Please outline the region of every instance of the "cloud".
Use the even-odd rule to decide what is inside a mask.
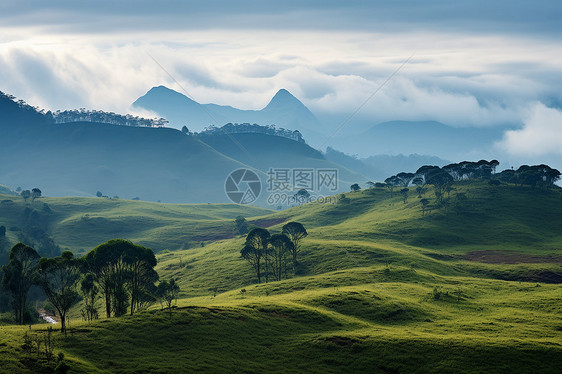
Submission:
[[[561,12],[558,0],[542,0],[539,4],[533,2],[502,0],[469,0],[452,2],[445,0],[429,0],[421,2],[412,0],[370,2],[366,1],[308,0],[286,0],[281,2],[241,0],[235,2],[228,0],[216,0],[212,2],[177,0],[150,1],[146,0],[123,0],[119,1],[103,0],[88,2],[65,0],[54,1],[30,0],[24,6],[18,0],[5,0],[0,3],[0,25],[21,27],[41,27],[46,31],[57,31],[77,33],[111,33],[123,31],[154,30],[195,30],[224,28],[229,29],[324,30],[359,30],[371,32],[413,30],[469,31],[473,33],[516,33],[522,35],[536,34],[549,35],[556,39],[562,29],[559,21]]]
[[[517,130],[506,131],[502,140],[496,146],[511,155],[526,156],[562,155],[562,111],[557,109],[546,107],[543,103],[538,103],[533,106],[524,122],[524,127]]]

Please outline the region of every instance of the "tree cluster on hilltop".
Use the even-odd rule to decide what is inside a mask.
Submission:
[[[547,188],[553,186],[555,182],[559,180],[561,175],[560,171],[543,164],[531,166],[525,165],[521,166],[516,170],[508,169],[496,174],[496,169],[499,164],[497,160],[488,161],[482,160],[477,162],[465,161],[458,163],[453,163],[442,167],[427,165],[422,166],[414,173],[410,173],[402,172],[387,178],[384,182],[386,186],[395,187],[406,187],[414,185],[418,186],[428,184],[446,185],[456,181],[494,178],[505,182],[534,187],[543,187]]]
[[[124,126],[141,127],[163,127],[169,122],[163,118],[156,118],[150,119],[128,114],[119,114],[112,112],[107,112],[99,110],[87,110],[84,108],[62,111],[58,110],[54,112],[45,110],[38,107],[27,104],[24,100],[18,99],[14,96],[0,91],[0,102],[18,108],[20,112],[31,115],[38,119],[46,120],[52,123],[88,122],[105,123]]]
[[[432,185],[435,196],[435,205],[440,206],[446,203],[445,194],[449,198],[451,192],[456,189],[452,186],[455,182],[471,180],[488,180],[490,184],[495,185],[504,182],[522,186],[526,185],[534,188],[551,189],[561,177],[560,171],[544,164],[531,166],[525,165],[520,166],[517,170],[508,169],[496,174],[496,169],[499,164],[497,160],[481,160],[476,162],[466,161],[451,164],[441,167],[429,165],[422,166],[414,173],[403,172],[390,176],[382,183],[366,182],[370,188],[386,188],[392,196],[397,187],[406,205],[410,188],[414,186],[422,208],[422,215],[430,208],[430,200],[424,196],[427,190],[426,185]],[[465,198],[463,194],[456,194],[459,202]]]
[[[290,130],[282,128],[277,128],[273,125],[263,126],[257,124],[241,123],[243,124],[233,123],[228,123],[221,127],[218,127],[213,125],[205,128],[203,132],[195,133],[193,135],[200,136],[232,134],[251,133],[257,133],[278,136],[294,140],[301,143],[305,143],[305,142],[301,134],[298,130]]]
[[[253,267],[259,284],[264,276],[265,282],[269,282],[270,277],[274,280],[281,280],[288,277],[291,272],[294,273],[299,262],[299,255],[301,252],[300,241],[308,235],[307,231],[301,223],[295,222],[290,222],[284,225],[280,234],[271,234],[267,229],[261,228],[254,228],[247,234],[245,244],[241,251],[241,257],[245,259]]]
[[[55,123],[86,122],[106,123],[123,126],[142,127],[160,127],[165,126],[168,122],[165,118],[158,118],[150,119],[128,114],[123,115],[112,112],[107,112],[99,110],[87,110],[84,108],[74,110],[68,110],[52,112],[51,114]]]

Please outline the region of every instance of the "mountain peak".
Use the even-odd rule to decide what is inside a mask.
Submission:
[[[304,107],[304,104],[294,96],[287,90],[282,88],[276,93],[269,103],[264,109],[269,109],[283,107],[292,106],[296,105],[300,107]]]

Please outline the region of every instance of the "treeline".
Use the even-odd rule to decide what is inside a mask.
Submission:
[[[553,186],[555,182],[559,180],[561,175],[560,171],[544,164],[531,166],[525,165],[520,166],[517,170],[508,169],[496,174],[496,169],[499,164],[497,160],[488,161],[484,160],[476,162],[465,161],[451,164],[442,167],[426,165],[422,166],[414,173],[399,173],[388,178],[383,183],[395,187],[406,187],[414,185],[434,184],[435,178],[446,179],[450,179],[443,174],[447,173],[452,181],[458,181],[478,179],[495,179],[509,183],[539,187],[549,188]]]
[[[291,273],[294,274],[298,266],[301,252],[300,241],[308,235],[307,231],[301,223],[295,222],[289,222],[283,226],[281,233],[272,235],[267,229],[261,228],[254,228],[247,234],[244,246],[241,251],[241,257],[245,259],[252,266],[256,273],[258,283],[261,283],[264,277],[266,283],[271,280],[281,280],[284,278],[288,278]]]
[[[497,185],[502,182],[545,189],[553,188],[555,184],[561,177],[560,171],[544,164],[531,166],[525,165],[520,166],[517,170],[508,169],[496,174],[496,169],[499,164],[497,160],[481,160],[477,162],[466,161],[450,164],[442,167],[427,165],[422,166],[414,173],[402,172],[387,178],[384,182],[366,182],[372,188],[386,188],[393,195],[395,188],[399,188],[399,191],[406,205],[411,188],[415,187],[415,191],[422,207],[422,215],[430,208],[430,200],[423,197],[427,190],[426,185],[432,185],[436,204],[440,206],[446,203],[445,196],[449,197],[451,192],[456,188],[452,187],[455,182],[480,179],[489,181],[490,185]],[[456,194],[459,202],[466,199],[465,194]],[[358,183],[351,186],[351,191],[357,191],[359,187]]]
[[[152,250],[122,239],[114,239],[98,246],[83,257],[77,258],[69,251],[63,252],[60,256],[52,258],[41,257],[36,250],[22,243],[16,244],[10,252],[9,263],[2,267],[1,286],[9,295],[16,323],[26,324],[27,296],[31,287],[35,285],[42,289],[51,305],[56,311],[61,324],[61,332],[65,332],[68,311],[81,299],[83,300],[82,316],[86,320],[98,319],[96,303],[98,299],[103,298],[106,317],[118,317],[128,313],[132,315],[159,300],[170,308],[172,300],[177,299],[179,288],[175,281],[163,281],[156,285],[159,279],[158,273],[154,270],[156,259]]]
[[[38,107],[27,104],[24,100],[18,99],[14,96],[0,91],[0,108],[9,110],[14,108],[18,108],[22,112],[39,119],[45,120],[51,123],[90,122],[114,124],[115,125],[139,127],[162,127],[169,123],[165,118],[156,118],[150,119],[128,114],[123,115],[112,112],[107,112],[99,110],[87,110],[84,108],[62,111],[58,110],[54,112],[45,110]]]
[[[225,134],[250,133],[257,133],[278,136],[294,140],[298,142],[305,143],[301,133],[297,130],[290,130],[282,128],[277,128],[273,125],[263,126],[257,124],[241,123],[243,124],[233,123],[228,123],[221,127],[218,127],[213,125],[205,128],[204,131],[197,133],[193,133],[193,135],[198,136],[224,135]]]
[[[87,110],[84,108],[73,110],[68,110],[52,112],[47,112],[47,115],[51,115],[55,123],[86,122],[106,123],[123,126],[144,127],[161,127],[166,125],[169,121],[163,118],[158,118],[150,119],[132,115],[130,114],[123,115],[112,112],[107,112],[99,110]]]

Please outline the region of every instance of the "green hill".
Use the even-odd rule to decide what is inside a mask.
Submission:
[[[350,193],[336,204],[313,203],[272,214],[263,210],[242,212],[261,216],[247,220],[277,233],[286,221],[302,221],[310,234],[303,242],[302,262],[294,278],[257,285],[251,267],[239,256],[244,237],[220,238],[204,246],[159,253],[157,269],[161,279],[177,278],[182,290],[177,308],[168,313],[157,306],[136,316],[82,323],[75,309],[69,337],[56,336],[56,351],[63,351],[75,371],[108,372],[162,372],[185,371],[227,372],[371,372],[375,373],[446,372],[473,373],[555,373],[562,363],[562,308],[559,297],[562,278],[562,236],[558,214],[562,205],[561,189],[545,190],[503,184],[496,187],[485,182],[457,182],[445,205],[424,214],[418,198],[412,193],[404,205],[401,195],[379,188]],[[18,372],[36,365],[18,349],[25,327],[0,328],[0,355],[9,371]],[[84,200],[91,203],[97,217],[109,218],[126,208],[130,215],[158,216],[159,204],[128,202],[118,208],[115,201]],[[189,208],[193,218],[200,214],[226,225],[239,211],[224,212],[229,206],[203,205]],[[65,199],[46,200],[53,211],[64,211]],[[192,227],[193,233],[209,234],[209,227]],[[32,331],[42,331],[46,325],[35,325]],[[81,214],[75,204],[72,218]],[[65,236],[74,232],[68,225]],[[433,198],[431,189],[424,197]]]
[[[7,226],[7,235],[13,242],[17,242],[19,233],[26,223],[24,216],[26,208],[36,212],[36,219],[60,247],[82,254],[103,242],[116,237],[128,239],[152,248],[156,251],[200,247],[202,243],[233,237],[235,233],[234,218],[240,215],[247,217],[268,214],[270,210],[249,206],[229,204],[165,204],[119,199],[72,197],[55,198],[49,197],[26,203],[21,197],[5,196],[0,195],[0,226]]]

